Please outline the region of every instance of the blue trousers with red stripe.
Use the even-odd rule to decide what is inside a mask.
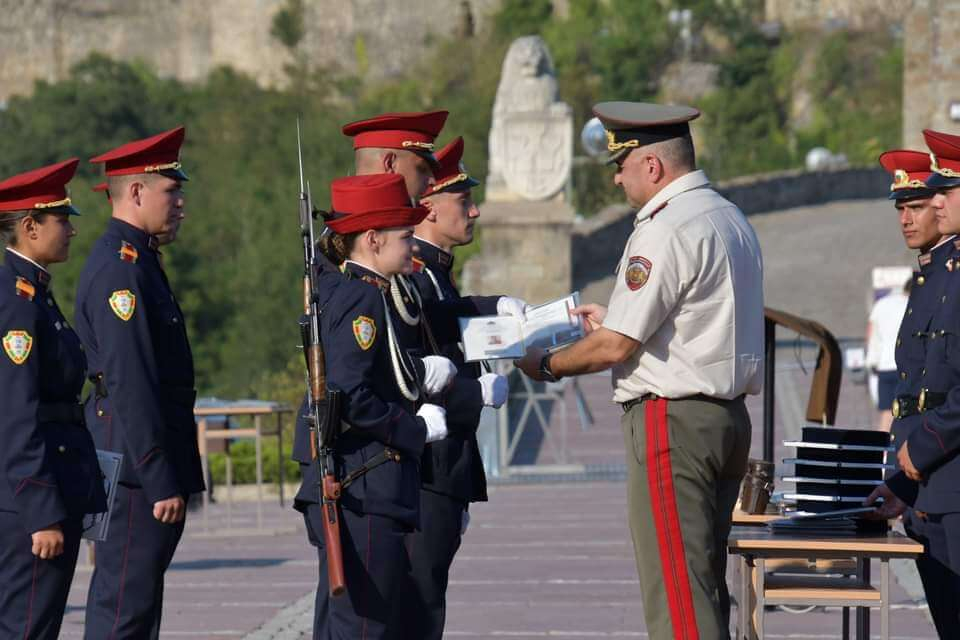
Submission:
[[[31,535],[23,527],[17,513],[0,511],[0,638],[23,640],[54,640],[58,638],[79,551],[82,523],[79,518],[60,523],[64,534],[64,552],[54,559],[42,560],[33,555]]]
[[[392,620],[397,617],[394,608],[399,600],[398,590],[409,567],[404,541],[407,528],[396,520],[382,516],[358,514],[346,509],[341,509],[341,542],[347,594],[334,598],[330,597],[325,550],[323,541],[322,516],[319,505],[309,504],[304,515],[309,541],[318,549],[319,569],[313,636],[314,640],[386,640],[399,637],[399,630]]]
[[[153,505],[147,500],[142,489],[118,485],[106,541],[95,543],[95,566],[87,597],[84,640],[156,640],[159,636],[163,599],[164,577],[183,532],[184,522],[164,525],[153,517]]]
[[[727,542],[733,510],[749,455],[751,424],[742,398],[728,401],[696,397],[682,400],[652,399],[633,406],[622,419],[627,451],[629,516],[649,638],[656,640],[688,640],[729,638],[730,597],[726,581]]]

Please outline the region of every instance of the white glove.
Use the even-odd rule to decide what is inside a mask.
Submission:
[[[492,373],[487,373],[478,378],[481,388],[483,404],[494,408],[500,408],[507,399],[509,390],[507,378],[504,376]]]
[[[426,403],[421,406],[416,415],[422,418],[426,425],[427,433],[426,442],[431,443],[441,440],[447,436],[448,432],[446,422],[446,413],[444,408],[438,405]]]
[[[452,381],[456,374],[457,370],[453,362],[446,358],[441,356],[424,356],[422,360],[425,370],[422,388],[429,395],[434,395],[446,389]]]
[[[497,311],[498,315],[509,315],[524,319],[526,310],[530,306],[524,300],[517,298],[506,296],[501,296],[497,302]]]

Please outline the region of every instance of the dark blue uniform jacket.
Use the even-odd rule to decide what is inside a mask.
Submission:
[[[26,531],[31,533],[67,519],[106,511],[105,497],[93,442],[80,419],[69,419],[70,408],[77,409],[86,370],[86,360],[79,339],[60,311],[49,288],[50,275],[33,263],[7,249],[4,266],[0,268],[0,332],[4,353],[0,354],[0,386],[4,395],[3,409],[0,413],[0,461],[4,482],[0,490],[0,510],[18,513]]]
[[[960,240],[952,240],[934,251],[929,266],[929,276],[923,286],[912,291],[901,334],[901,345],[897,353],[901,382],[897,393],[946,394],[946,402],[922,413],[895,421],[893,428],[894,445],[898,450],[906,441],[912,462],[925,478],[921,483],[905,481],[902,476],[888,482],[897,495],[921,511],[932,513],[960,512],[960,357]],[[923,350],[923,362],[917,372],[915,354]],[[911,346],[908,351],[902,347],[909,338]],[[903,355],[905,367],[901,368],[901,351],[906,351]],[[926,288],[933,282],[937,287]],[[928,274],[925,268],[920,275]]]
[[[183,316],[161,264],[156,239],[138,228],[112,217],[105,233],[94,244],[81,275],[76,300],[76,326],[87,352],[92,376],[102,375],[99,392],[86,399],[86,421],[99,447],[124,453],[120,482],[142,488],[150,502],[204,490],[193,409],[196,398],[193,361]]]
[[[419,525],[419,461],[427,435],[424,420],[416,416],[414,403],[403,397],[396,382],[389,349],[383,292],[389,284],[379,276],[354,262],[347,262],[344,272],[325,270],[317,275],[316,287],[321,314],[321,336],[324,352],[328,387],[341,390],[344,395],[342,414],[345,430],[339,437],[335,450],[335,462],[340,479],[359,468],[389,446],[401,454],[400,462],[390,461],[378,466],[355,481],[344,492],[341,504],[355,513],[381,515],[395,519],[412,528]],[[293,456],[301,465],[303,481],[294,506],[304,512],[308,504],[318,502],[318,470],[311,456],[309,423],[303,418],[307,409],[304,403],[298,416]],[[413,375],[407,384],[412,388],[418,387],[423,374],[422,363],[410,360],[405,353],[409,345],[398,343],[406,365]],[[395,328],[402,322],[390,305],[391,319]]]

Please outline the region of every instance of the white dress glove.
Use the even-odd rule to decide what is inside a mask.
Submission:
[[[435,395],[447,388],[455,376],[457,371],[456,367],[453,362],[446,358],[441,356],[424,356],[422,360],[425,370],[424,378],[422,388],[429,395]]]
[[[506,296],[501,296],[497,302],[497,311],[498,315],[507,315],[524,318],[526,310],[529,305],[522,299]]]
[[[426,425],[427,433],[426,442],[429,443],[435,442],[446,437],[448,433],[446,422],[446,413],[444,408],[438,405],[426,403],[421,406],[416,415],[422,418]]]
[[[507,379],[505,376],[492,373],[488,373],[477,378],[481,386],[483,405],[495,408],[500,408],[507,399],[509,389]]]

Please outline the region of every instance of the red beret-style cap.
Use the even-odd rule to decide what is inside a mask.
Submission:
[[[960,186],[960,136],[924,129],[923,134],[927,145],[931,152],[930,157],[930,166],[931,174],[926,181],[927,186],[936,189],[941,188],[945,189]]]
[[[381,229],[412,226],[419,224],[427,214],[426,208],[412,206],[403,177],[397,174],[374,174],[340,178],[331,182],[331,218],[326,221],[327,226],[340,235],[373,229]]]
[[[434,171],[435,184],[429,187],[422,197],[426,197],[444,191],[461,191],[471,188],[481,183],[469,175],[462,162],[462,158],[464,150],[464,143],[463,138],[458,136],[435,154],[437,165]]]
[[[0,182],[0,212],[27,210],[45,211],[74,214],[78,213],[72,206],[66,190],[66,184],[73,178],[79,162],[76,157],[61,162],[19,174]]]
[[[354,150],[367,147],[401,149],[420,152],[431,153],[434,147],[434,141],[441,131],[448,116],[448,111],[441,110],[428,112],[410,112],[382,114],[369,119],[353,122],[343,126],[342,133],[354,139]]]
[[[926,181],[931,174],[930,165],[930,157],[928,153],[910,150],[893,150],[883,153],[879,158],[879,162],[883,168],[893,176],[894,180],[890,188],[889,199],[900,199],[930,197],[934,190],[926,186]]]
[[[151,173],[158,173],[177,180],[185,181],[189,178],[182,172],[179,160],[180,151],[185,135],[185,127],[181,126],[174,129],[140,140],[128,143],[90,159],[90,163],[105,163],[105,176],[114,176]],[[99,185],[93,190],[103,190],[103,185]]]

